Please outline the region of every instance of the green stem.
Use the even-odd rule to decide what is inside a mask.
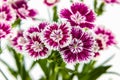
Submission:
[[[71,3],[73,3],[73,0],[70,0]]]
[[[58,17],[57,10],[57,6],[54,6],[53,9],[53,21],[58,22]]]
[[[84,0],[79,0],[82,2],[84,2]]]
[[[41,59],[37,61],[39,65],[44,73],[46,80],[49,80],[50,69],[49,67],[48,69],[49,65],[46,59]],[[48,66],[47,67],[47,65],[48,65]]]

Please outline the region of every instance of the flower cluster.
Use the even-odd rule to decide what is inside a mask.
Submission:
[[[65,19],[65,22],[58,22],[60,23],[55,22],[49,23],[51,22],[40,22],[39,25],[34,26],[30,26],[26,31],[22,30],[18,31],[17,35],[10,41],[12,41],[12,45],[21,51],[25,50],[29,55],[35,59],[44,58],[48,56],[49,56],[52,51],[59,51],[60,55],[61,55],[65,62],[70,63],[74,63],[78,62],[87,61],[98,55],[100,50],[104,50],[107,47],[113,44],[116,44],[114,37],[114,36],[111,32],[111,31],[105,29],[100,26],[100,27],[95,26],[94,21],[95,23],[96,17],[95,13],[85,4],[83,3],[76,2],[71,5],[70,9],[62,9],[60,12],[59,17],[62,19],[60,20]],[[11,4],[13,9],[15,9],[16,14],[17,12],[17,17],[21,18],[25,18],[29,16],[31,17],[35,15],[34,12],[35,14],[34,10],[29,10],[27,5],[25,1],[24,0],[20,1],[18,0]],[[53,0],[53,2],[55,1],[56,3],[56,0]],[[31,11],[27,13],[26,11]],[[1,32],[0,34],[2,34],[2,30]],[[48,5],[52,5],[52,2],[51,4]],[[47,0],[44,1],[47,2]],[[31,16],[29,14],[30,12]]]
[[[4,37],[8,34],[10,33],[10,29],[12,24],[18,19],[26,19],[27,17],[32,18],[36,16],[37,12],[37,11],[33,9],[29,9],[28,4],[27,6],[27,1],[25,0],[2,0],[0,6],[0,39]]]

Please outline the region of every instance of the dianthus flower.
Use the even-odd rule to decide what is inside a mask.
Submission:
[[[96,41],[98,44],[100,50],[102,50],[108,47],[109,46],[116,44],[115,37],[111,31],[107,29],[106,29],[102,26],[97,26],[95,30],[95,32],[97,36],[96,37]]]
[[[13,47],[14,47],[20,51],[24,50],[24,46],[26,43],[27,42],[24,36],[24,30],[19,30],[15,36],[15,37],[12,38],[12,43]]]
[[[60,49],[61,53],[62,54],[65,61],[65,62],[70,63],[76,62],[87,61],[93,56],[94,52],[93,49],[94,51],[93,47],[94,49],[94,42],[95,44],[94,36],[92,35],[88,32],[81,30],[83,29],[77,28],[72,28],[72,33],[71,31],[72,36],[72,40],[70,44],[69,45],[65,47]]]
[[[41,32],[43,28],[44,30],[44,27],[48,24],[46,23],[40,23],[39,26],[35,27],[34,25],[34,27],[30,27],[27,31],[26,37],[27,41],[27,45],[26,43],[25,48],[26,49],[29,55],[35,59],[43,58],[48,56],[49,54],[49,50],[44,44],[41,39]]]
[[[11,7],[11,6],[8,5],[4,3],[4,5],[3,3],[0,7],[0,22],[2,22],[13,23],[15,21],[16,17],[16,15]]]
[[[0,22],[0,39],[3,38],[4,38],[9,34],[11,30],[11,26],[9,24],[3,23]]]
[[[27,0],[5,0],[5,3],[10,5],[14,10],[16,14],[17,17],[23,19],[25,19],[29,17],[32,18],[36,16],[37,12],[35,9],[29,9],[29,7],[27,3]]]
[[[70,34],[71,30],[71,26],[69,24],[65,23],[63,23],[59,25],[57,23],[53,23],[53,24],[48,25],[43,32],[43,36],[42,34],[43,38],[43,40],[46,46],[47,44],[48,48],[52,49],[57,50],[61,47],[64,47],[68,45],[71,39],[71,35]]]
[[[70,10],[68,9],[62,9],[60,13],[61,18],[63,18],[68,19],[66,20],[70,22],[72,26],[79,26],[83,28],[85,27],[90,28],[90,29],[94,27],[95,15],[95,13],[90,9],[89,9],[88,5],[87,7],[84,3],[73,3],[70,8]]]

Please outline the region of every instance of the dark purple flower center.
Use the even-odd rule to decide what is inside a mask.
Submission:
[[[50,36],[50,37],[53,41],[58,42],[62,39],[63,35],[61,30],[53,30]]]
[[[84,20],[87,19],[83,16],[77,11],[76,13],[70,16],[71,20],[77,24],[79,24],[86,21]]]
[[[35,52],[39,52],[43,50],[43,44],[38,42],[39,41],[35,41],[33,45],[31,47]]]
[[[82,41],[75,38],[71,41],[73,42],[69,45],[69,47],[72,53],[78,53],[82,51],[83,49],[83,42]]]

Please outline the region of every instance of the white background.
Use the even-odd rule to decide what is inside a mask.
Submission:
[[[120,46],[120,3],[119,5],[115,4],[113,5],[106,5],[105,9],[105,13],[102,16],[98,17],[97,16],[96,24],[100,24],[105,25],[105,27],[111,30],[115,34],[117,42],[118,42],[118,45],[116,46]],[[112,71],[120,73],[120,49],[118,49],[115,47],[110,47],[109,49],[102,52],[101,53],[100,57],[97,58],[98,62],[98,65],[108,58],[112,55],[115,54],[114,58],[109,62],[106,64],[111,65],[112,65],[112,68],[109,69],[109,71]],[[49,9],[49,10],[52,15],[51,8],[50,6],[49,8],[47,6],[43,4],[41,0],[31,0],[29,3],[30,7],[39,10],[39,14],[38,18],[40,19],[42,19],[40,18],[49,20],[48,13],[48,9]],[[10,64],[10,66],[14,67],[16,69],[13,58],[12,58],[10,53],[6,51],[4,45],[6,45],[2,43],[3,50],[4,48],[3,54],[0,55],[0,58],[4,59],[6,62]],[[33,80],[37,80],[42,74],[43,76],[42,70],[41,72],[41,68],[40,70],[37,64],[36,67],[32,70],[30,74],[33,76]],[[112,74],[113,75],[109,74],[106,74],[102,76],[97,80],[120,80],[120,77],[117,76]],[[59,4],[57,5],[59,6],[58,13],[60,9],[66,7],[64,8],[68,8],[70,4],[69,1],[70,0],[61,0]],[[7,76],[9,79],[10,80],[15,80],[10,74],[7,70],[7,68],[1,63],[0,62],[0,67]],[[29,56],[25,54],[26,60],[26,67],[29,68],[29,64],[30,66],[32,60]],[[30,20],[26,20],[28,21],[24,21],[24,28],[30,26],[30,25],[34,25],[36,23],[34,23]],[[85,3],[91,8],[93,8],[93,0],[85,0]],[[0,74],[0,80],[5,80],[1,73]]]

